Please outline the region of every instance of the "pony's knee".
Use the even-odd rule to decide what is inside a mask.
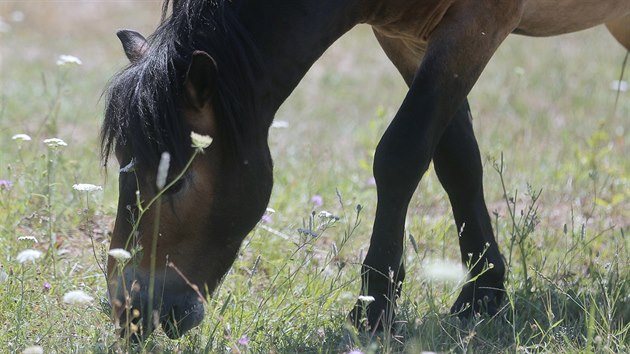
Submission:
[[[483,169],[478,148],[473,136],[459,130],[459,134],[445,134],[442,141],[438,145],[433,160],[436,173],[440,182],[451,198],[455,198],[463,202],[475,200],[482,193],[483,173]]]
[[[398,190],[407,194],[413,193],[421,177],[428,168],[431,158],[430,149],[426,146],[426,142],[422,141],[408,139],[401,137],[393,137],[397,134],[386,134],[377,147],[375,154],[373,171],[378,188],[386,188],[390,190]]]
[[[434,159],[434,165],[437,176],[444,189],[452,199],[454,197],[463,201],[474,201],[482,192],[482,169],[480,165],[469,161],[466,165],[445,162],[439,163]]]

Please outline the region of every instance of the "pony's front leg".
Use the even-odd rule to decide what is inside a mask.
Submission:
[[[360,298],[350,314],[351,321],[358,327],[381,329],[391,328],[394,318],[395,301],[400,292],[405,273],[402,258],[405,219],[409,202],[422,176],[427,169],[443,134],[464,102],[467,95],[498,46],[518,24],[521,9],[518,1],[498,0],[475,0],[455,3],[429,38],[425,55],[402,105],[380,141],[375,154],[374,171],[377,187],[378,203],[370,246],[362,267],[362,294],[375,298],[371,303]]]
[[[504,285],[505,265],[494,237],[490,219],[485,202],[483,187],[483,173],[480,153],[473,131],[471,114],[467,102],[465,102],[441,138],[436,148],[433,159],[435,171],[450,200],[457,228],[462,262],[468,267],[470,281],[465,284],[451,311],[462,317],[466,317],[473,313],[483,312],[493,315],[497,312],[504,296]]]
[[[419,85],[412,85],[403,104],[377,146],[373,169],[377,187],[378,202],[370,245],[362,267],[362,284],[361,295],[374,298],[367,301],[361,296],[350,315],[351,321],[360,328],[381,330],[390,327],[394,320],[394,312],[395,302],[400,293],[405,274],[402,258],[405,220],[409,202],[422,176],[429,166],[437,140],[444,129],[439,119],[445,117],[447,113],[438,113],[440,108],[435,105],[433,97],[425,97],[416,91]]]

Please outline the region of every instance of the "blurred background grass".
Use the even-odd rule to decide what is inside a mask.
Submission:
[[[5,287],[0,306],[0,318],[11,352],[38,341],[61,352],[106,346],[114,340],[106,314],[91,306],[87,319],[83,311],[53,311],[64,290],[83,287],[103,298],[106,285],[91,254],[89,234],[97,241],[98,258],[103,256],[116,207],[118,166],[111,162],[108,175],[99,167],[98,134],[102,117],[102,94],[109,78],[127,63],[114,31],[127,27],[149,35],[159,22],[160,1],[1,1],[0,8],[0,178],[14,181],[13,189],[0,195],[0,263],[15,282],[20,273],[14,256],[26,246],[15,239],[29,233],[45,241],[51,216],[59,250],[66,250],[58,262],[63,275],[52,275],[48,265],[22,277],[30,280],[32,310],[21,317],[35,326],[26,331],[14,328],[19,282]],[[242,318],[269,317],[263,325],[294,323],[293,334],[285,333],[286,343],[274,347],[298,350],[322,339],[312,331],[322,324],[306,324],[302,331],[295,329],[319,308],[309,303],[320,296],[332,297],[324,306],[330,327],[337,328],[357,293],[359,264],[367,249],[376,200],[370,172],[374,147],[406,93],[404,83],[377,45],[367,26],[359,26],[341,39],[317,62],[277,115],[276,120],[286,122],[286,128],[272,128],[269,142],[275,161],[275,184],[270,206],[276,210],[268,227],[289,237],[290,242],[258,227],[247,241],[236,264],[215,299],[218,305],[233,301],[227,312],[216,318],[216,310],[185,344],[161,344],[174,350],[205,343],[215,325],[241,325],[239,334],[253,331]],[[630,93],[622,91],[615,111],[615,92],[610,83],[618,79],[625,51],[602,27],[587,31],[543,40],[511,36],[495,55],[470,96],[475,128],[484,160],[488,209],[496,217],[501,250],[508,252],[511,226],[499,176],[491,166],[503,153],[508,194],[518,191],[517,212],[526,208],[528,184],[543,193],[537,205],[537,227],[527,242],[531,264],[545,274],[559,274],[559,263],[578,277],[589,274],[591,264],[621,261],[621,273],[628,275],[627,260],[618,259],[619,245],[627,246],[627,237],[619,241],[620,235],[630,233]],[[453,297],[449,288],[432,289],[422,278],[422,261],[432,258],[458,259],[456,236],[446,196],[431,170],[423,180],[410,207],[407,230],[417,241],[421,254],[407,250],[410,271],[403,299],[405,318],[416,324],[404,335],[421,337],[427,323],[440,333],[441,321],[426,322],[427,314],[445,313]],[[335,296],[323,291],[326,275],[286,304],[272,302],[258,309],[258,297],[271,298],[273,275],[284,268],[295,269],[299,264],[286,263],[301,241],[295,229],[308,225],[311,212],[325,210],[344,216],[339,227],[332,228],[314,242],[313,249],[295,259],[312,261],[313,270],[325,263],[334,243],[338,245],[353,222],[354,205],[362,204],[361,221],[348,245],[334,258],[347,283]],[[41,141],[50,137],[63,138],[68,144],[55,161],[53,193],[47,183],[50,156]],[[85,214],[85,197],[71,190],[72,183],[103,184],[105,191],[88,197],[92,204]],[[52,338],[44,315],[61,322],[70,317],[77,324]],[[417,348],[428,350],[462,350],[462,340],[439,345],[420,338]],[[76,55],[84,65],[59,67],[55,63],[60,54]],[[569,259],[565,258],[575,241],[569,234],[591,240]],[[20,132],[33,136],[31,143],[18,144],[10,138]],[[493,345],[502,341],[481,336],[480,348],[501,349]],[[40,282],[54,278],[52,293],[41,294]],[[298,283],[307,284],[316,272],[298,273]],[[278,336],[281,330],[257,338],[262,343]],[[344,349],[332,336],[326,348]],[[50,209],[39,195],[55,196]],[[260,265],[255,278],[247,273],[257,261]],[[321,206],[314,205],[311,200],[316,194],[324,199]],[[523,273],[518,262],[512,270],[517,278]],[[294,294],[291,286],[273,290]],[[516,294],[524,284],[513,283]],[[557,340],[555,348],[563,348],[563,340]],[[305,308],[302,315],[291,307]],[[243,286],[248,276],[254,284]],[[251,294],[252,287],[265,295]],[[433,290],[441,294],[434,302]]]

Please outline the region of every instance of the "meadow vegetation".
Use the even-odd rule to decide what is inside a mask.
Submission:
[[[458,264],[457,235],[447,198],[432,170],[422,180],[408,212],[405,258],[407,273],[393,336],[359,334],[347,326],[345,317],[358,296],[360,263],[366,253],[377,197],[371,171],[374,147],[405,94],[405,85],[378,47],[368,28],[360,26],[334,45],[314,67],[279,112],[269,138],[275,162],[275,186],[267,214],[246,239],[236,263],[208,304],[205,322],[180,340],[170,341],[160,331],[139,346],[129,347],[117,337],[110,316],[103,269],[116,206],[118,165],[102,168],[98,150],[98,132],[102,115],[102,93],[110,77],[127,63],[114,33],[117,28],[134,28],[148,35],[159,21],[159,1],[73,2],[33,2],[3,1],[0,5],[0,344],[0,352],[143,352],[327,353],[434,352],[581,352],[618,353],[630,350],[630,92],[612,89],[611,82],[618,80],[625,51],[601,28],[551,39],[510,37],[495,56],[470,96],[475,128],[484,159],[486,196],[500,247],[510,267],[506,285],[508,302],[497,317],[477,317],[463,323],[448,312],[465,279]]]

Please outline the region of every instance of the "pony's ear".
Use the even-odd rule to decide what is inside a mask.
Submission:
[[[125,53],[128,59],[133,63],[137,61],[143,57],[148,47],[147,41],[144,36],[139,33],[135,31],[123,29],[117,31],[117,35],[121,42]]]
[[[185,86],[188,100],[195,108],[200,109],[204,107],[209,101],[215,90],[218,73],[217,65],[214,59],[207,53],[203,51],[194,51],[191,62],[186,75]]]

